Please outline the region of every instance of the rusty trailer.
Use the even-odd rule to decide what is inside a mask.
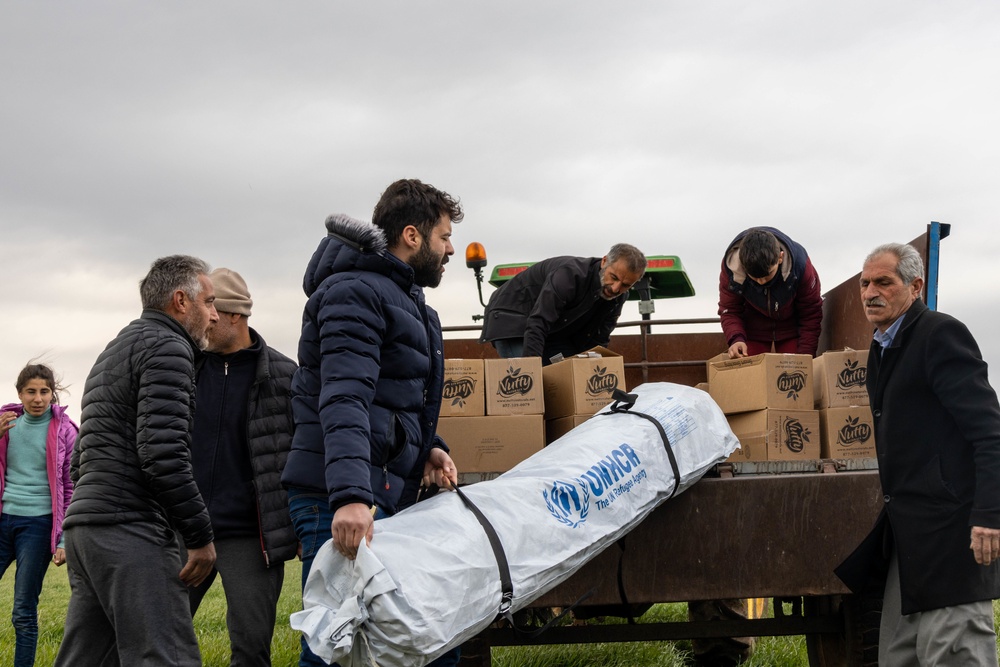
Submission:
[[[568,607],[589,594],[582,609],[622,605],[623,597],[632,605],[733,598],[764,598],[772,601],[772,617],[714,621],[601,625],[557,625],[532,638],[509,627],[492,626],[463,647],[463,666],[490,665],[490,646],[669,640],[712,637],[805,635],[811,666],[874,664],[881,592],[863,596],[852,595],[832,572],[869,531],[883,503],[875,459],[721,464],[689,490],[659,507],[616,547],[607,548],[574,575],[533,603],[536,608]],[[705,361],[726,348],[722,333],[651,333],[655,327],[718,321],[707,319],[621,323],[618,330],[638,328],[639,333],[613,335],[610,347],[624,356],[628,388],[649,380],[693,385],[706,380]],[[820,351],[845,348],[867,349],[872,335],[860,305],[858,274],[826,293]],[[948,226],[932,222],[925,234],[910,242],[922,252],[927,265],[928,305],[936,306],[938,244],[948,233]],[[445,337],[447,358],[495,358],[495,350],[472,339],[453,336],[479,327],[457,327]],[[463,475],[464,484],[481,480],[481,476]]]

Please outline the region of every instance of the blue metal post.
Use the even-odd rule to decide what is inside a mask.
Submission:
[[[940,249],[940,242],[950,234],[950,224],[946,224],[932,221],[928,226],[928,238],[926,296],[926,305],[932,310],[937,310],[939,269]]]

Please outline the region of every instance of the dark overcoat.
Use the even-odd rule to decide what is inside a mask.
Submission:
[[[918,299],[910,307],[891,345],[883,353],[874,341],[869,356],[868,389],[875,426],[876,446],[884,504],[873,531],[836,572],[857,593],[863,589],[873,573],[883,571],[892,545],[898,553],[903,615],[1000,597],[1000,561],[986,567],[976,564],[970,545],[971,526],[1000,528],[1000,405],[988,380],[987,367],[969,330],[955,318],[929,309]]]

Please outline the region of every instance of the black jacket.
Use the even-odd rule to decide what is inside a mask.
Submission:
[[[190,436],[194,407],[194,363],[196,346],[181,324],[161,311],[145,309],[140,318],[128,324],[100,354],[86,382],[82,402],[81,428],[70,471],[75,487],[63,527],[152,521],[178,530],[187,548],[199,548],[214,540],[210,520],[193,476],[190,460]]]
[[[911,305],[891,346],[882,353],[878,342],[873,342],[869,357],[867,382],[874,422],[879,471],[885,503],[874,529],[860,546],[836,571],[854,591],[861,591],[873,573],[884,571],[888,548],[894,544],[898,555],[903,615],[1000,597],[1000,560],[987,567],[976,564],[970,545],[971,526],[1000,528],[1000,408],[976,342],[961,321],[931,310],[918,300]]]
[[[435,434],[442,397],[443,373],[443,341],[437,313],[425,303],[423,289],[415,283],[412,268],[388,252],[381,229],[340,215],[327,219],[328,236],[321,241],[306,270],[304,288],[308,296],[299,345],[299,366],[292,383],[295,430],[292,449],[281,480],[286,487],[327,496],[332,511],[348,503],[376,504],[389,514],[415,502],[424,465],[433,445],[447,450]]]
[[[251,328],[252,346],[233,355],[206,353],[197,373],[198,412],[195,418],[193,448],[196,478],[211,515],[216,535],[221,539],[227,529],[237,534],[248,529],[259,535],[265,563],[288,561],[297,554],[297,541],[289,515],[287,493],[279,481],[290,450],[294,425],[291,411],[290,384],[297,364],[271,347]],[[241,376],[233,368],[247,362],[245,386],[232,386]],[[229,404],[238,397],[246,403],[238,406]],[[244,363],[236,355],[247,355]]]
[[[544,356],[545,349],[558,348],[565,353],[577,354],[597,345],[607,345],[627,298],[627,293],[611,300],[601,298],[600,258],[585,258],[562,256],[550,258],[534,264],[504,284],[493,293],[486,308],[480,341],[484,343],[500,339],[524,338],[524,356]]]

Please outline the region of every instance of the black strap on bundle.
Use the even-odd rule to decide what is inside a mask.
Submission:
[[[487,536],[497,561],[502,595],[497,615],[506,618],[513,626],[513,621],[510,611],[513,599],[513,586],[508,561],[500,539],[493,526],[482,512],[459,487],[455,485],[454,489],[468,509],[473,512]]]
[[[628,414],[643,418],[653,423],[656,427],[666,450],[674,477],[674,484],[668,499],[674,496],[680,484],[680,474],[678,465],[668,437],[661,423],[650,415],[640,412],[632,412],[631,410],[637,399],[636,394],[629,394],[619,389],[615,389],[612,395],[614,402],[607,413],[600,413],[596,416],[614,414]],[[627,612],[627,619],[629,624],[636,624],[635,618],[631,612],[631,606],[628,600],[624,580],[624,566],[625,540],[624,536],[617,541],[620,550],[617,571],[617,581],[620,597]]]
[[[488,538],[497,562],[501,587],[501,600],[498,610],[498,616],[506,619],[513,629],[522,635],[531,638],[538,636],[594,594],[596,587],[590,590],[574,603],[539,628],[535,629],[520,628],[514,621],[511,611],[514,593],[509,564],[499,536],[487,518],[459,487],[455,486],[454,489],[468,509],[473,512]],[[599,414],[631,414],[648,420],[656,426],[667,452],[675,480],[670,496],[674,495],[680,482],[679,468],[665,431],[659,421],[647,414],[630,411],[637,399],[635,395],[616,389],[613,394],[615,401],[608,412]],[[621,550],[618,569],[618,579],[619,593],[624,603],[628,605],[627,597],[625,592],[621,558],[624,554],[624,537],[618,542]],[[629,616],[629,622],[634,624],[634,619]]]
[[[654,424],[661,438],[669,460],[674,477],[674,484],[668,499],[673,497],[677,492],[680,482],[680,476],[679,467],[668,437],[661,423],[653,417],[644,413],[631,411],[638,397],[634,394],[627,393],[619,389],[614,389],[612,396],[615,402],[609,407],[610,412],[600,413],[594,416],[603,416],[611,414],[624,414],[633,415],[644,419]]]
[[[500,539],[493,526],[482,512],[457,485],[454,489],[468,509],[473,512],[487,536],[497,561],[501,586],[501,600],[498,610],[498,618],[504,618],[517,633],[527,638],[531,639],[538,636],[587,599],[593,594],[595,589],[590,590],[574,603],[539,628],[530,628],[520,627],[515,623],[511,610],[513,599],[513,586],[508,561]]]

